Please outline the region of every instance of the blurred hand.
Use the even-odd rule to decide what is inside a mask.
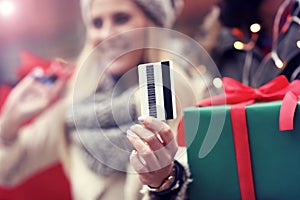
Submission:
[[[173,168],[174,162],[174,157],[178,149],[178,147],[172,131],[170,127],[165,123],[157,119],[150,117],[140,118],[139,119],[142,125],[138,124],[134,125],[127,131],[127,136],[130,141],[133,145],[137,151],[133,151],[130,157],[130,161],[135,170],[139,173],[140,180],[146,185],[148,185],[151,187],[159,187],[166,178],[171,174]]]
[[[37,116],[51,105],[54,101],[58,99],[63,89],[65,89],[66,81],[59,79],[53,82],[41,82],[41,78],[43,77],[43,73],[39,70],[35,70],[28,75],[21,81],[17,85],[11,92],[7,98],[5,103],[3,107],[1,118],[1,134],[8,136],[8,132],[15,132],[27,121]]]

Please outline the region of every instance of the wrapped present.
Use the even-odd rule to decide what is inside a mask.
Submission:
[[[193,181],[190,185],[189,191],[191,199],[244,199],[299,199],[300,194],[300,109],[298,99],[300,92],[300,81],[288,82],[285,77],[281,76],[258,89],[250,88],[228,78],[223,79],[225,94],[199,103],[199,107],[192,107],[184,110],[184,126],[189,165]],[[216,105],[225,103],[229,105]]]
[[[47,76],[53,75],[54,74],[58,77],[62,77],[67,80],[68,79],[72,76],[74,70],[74,66],[65,62],[63,59],[59,59],[59,58],[52,60],[48,60],[44,58],[27,51],[22,51],[20,55],[21,61],[21,63],[16,72],[19,79],[20,80],[35,69],[36,68],[38,68],[43,71],[43,73]]]
[[[75,67],[72,65],[67,63],[61,59],[49,60],[45,59],[27,51],[23,51],[20,56],[21,60],[21,63],[16,72],[17,78],[16,83],[5,83],[0,85],[0,113],[1,115],[2,108],[8,96],[13,89],[15,85],[19,83],[23,78],[29,74],[38,67],[42,72],[44,74],[39,77],[35,77],[36,80],[45,83],[51,83],[55,82],[58,78],[66,83],[72,76],[74,72]],[[24,124],[28,124],[31,120],[28,120],[30,121]]]

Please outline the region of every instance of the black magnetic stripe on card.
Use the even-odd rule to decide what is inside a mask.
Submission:
[[[162,70],[163,78],[162,76],[163,84],[163,90],[164,102],[166,117],[166,119],[173,119],[173,107],[171,85],[170,68],[169,62],[167,61],[163,62],[161,62]]]
[[[148,102],[149,115],[153,117],[157,118],[156,103],[155,85],[154,68],[154,66],[152,65],[148,65],[146,66],[147,84]]]

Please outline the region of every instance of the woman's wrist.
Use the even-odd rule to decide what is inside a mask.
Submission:
[[[183,183],[186,181],[187,177],[184,167],[177,161],[175,159],[172,172],[164,181],[159,188],[152,188],[148,186],[148,190],[151,191],[149,192],[156,196],[160,196],[169,195],[169,194],[174,192],[179,191]]]
[[[157,187],[155,187],[148,185],[148,189],[149,191],[158,192],[168,189],[172,184],[174,182],[176,173],[176,169],[174,165],[174,162],[172,165],[172,169],[170,174],[164,179],[163,180],[159,186]]]

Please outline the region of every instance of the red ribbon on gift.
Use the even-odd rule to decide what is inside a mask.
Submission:
[[[279,100],[282,100],[282,105],[280,109],[279,122],[279,130],[283,131],[285,130],[293,130],[293,122],[295,110],[298,103],[298,97],[300,94],[300,80],[296,80],[291,83],[282,74],[268,83],[258,88],[252,88],[241,83],[233,79],[227,77],[223,78],[223,86],[225,93],[215,97],[206,99],[197,104],[197,106],[207,106],[229,104],[233,104],[230,109],[230,114],[232,126],[237,166],[240,188],[241,198],[244,200],[255,200],[255,193],[253,181],[251,158],[250,154],[247,125],[246,112],[246,106],[258,102],[267,102]],[[180,146],[186,142],[181,140],[184,138],[184,133],[183,118],[178,127],[178,142]]]

